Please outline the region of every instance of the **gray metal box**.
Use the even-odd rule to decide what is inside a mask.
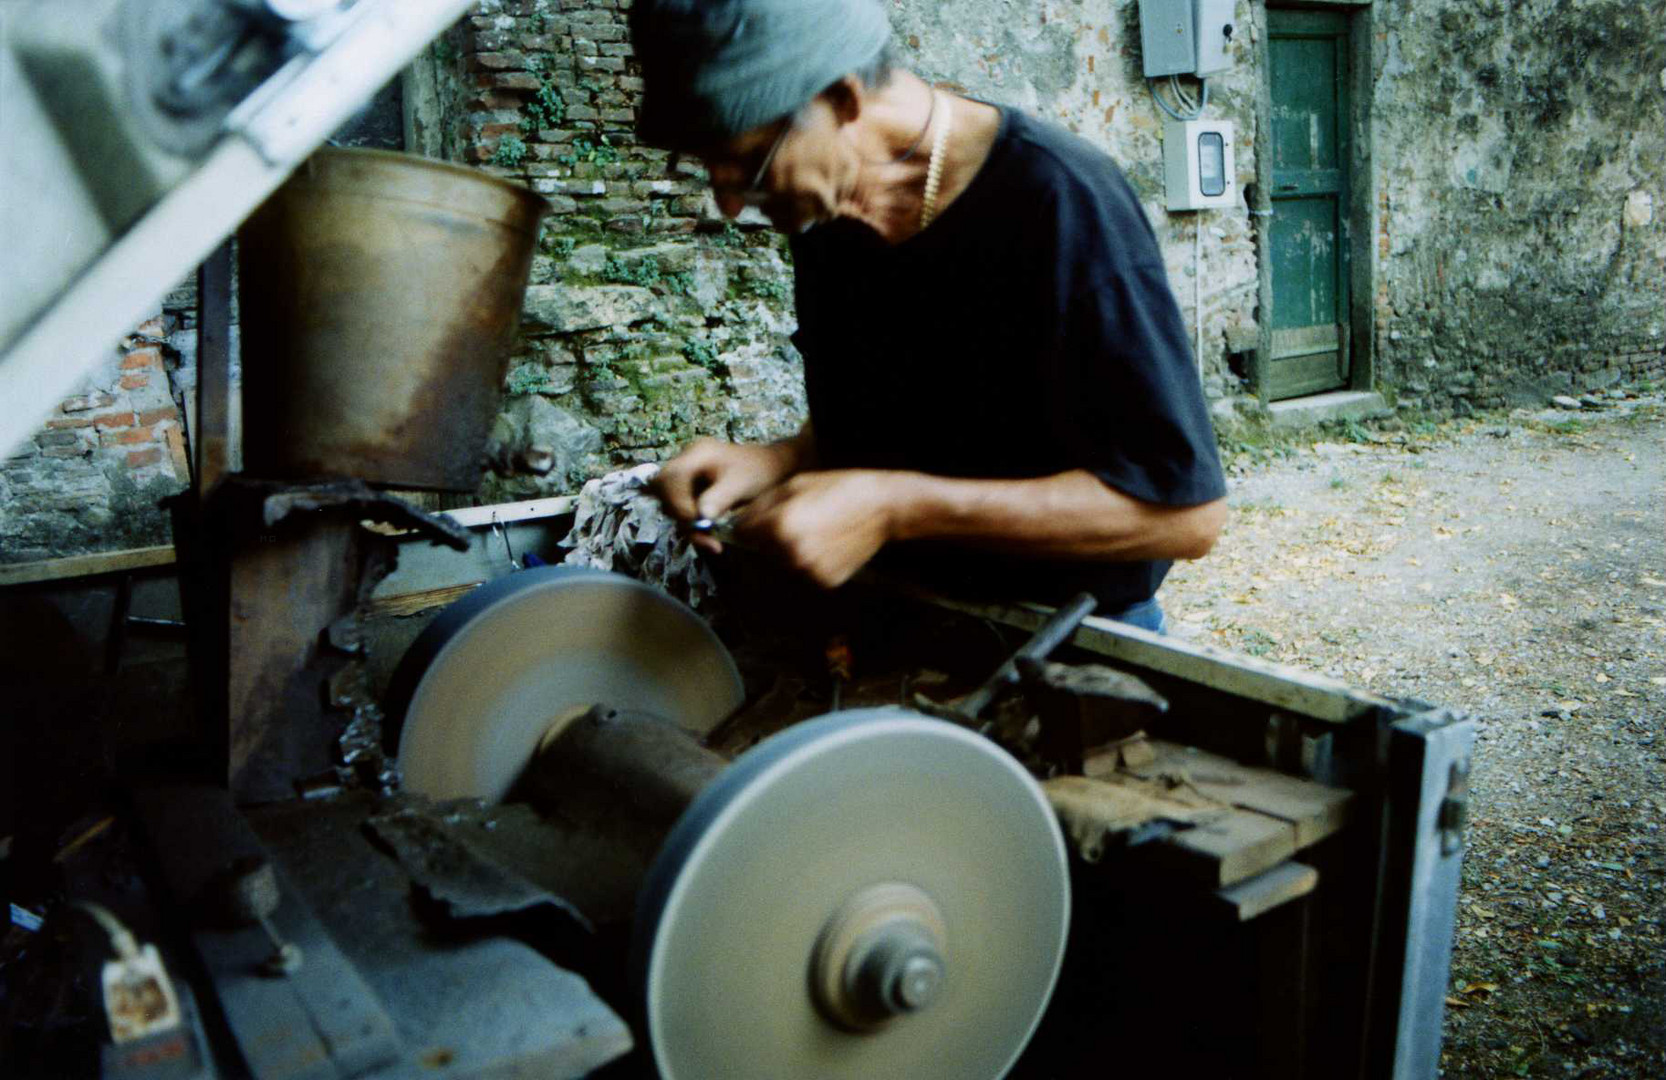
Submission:
[[[1193,72],[1196,63],[1192,0],[1140,0],[1140,17],[1144,76],[1150,77]]]

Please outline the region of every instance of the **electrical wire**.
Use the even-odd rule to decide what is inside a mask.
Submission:
[[[77,902],[73,906],[83,911],[97,923],[107,936],[111,950],[120,960],[129,961],[135,959],[139,954],[137,943],[128,928],[112,913],[102,905],[91,902]]]
[[[1203,342],[1203,317],[1201,283],[1202,273],[1202,246],[1203,216],[1199,213],[1194,219],[1194,309],[1195,331],[1195,352],[1199,378],[1202,380],[1204,371]]]
[[[1200,118],[1208,103],[1208,79],[1199,78],[1200,92],[1199,98],[1195,103],[1181,90],[1176,76],[1169,76],[1172,88],[1183,112],[1177,110],[1164,100],[1158,89],[1156,77],[1148,78],[1148,88],[1154,100],[1164,113],[1177,122],[1183,122]]]
[[[1177,74],[1170,74],[1169,79],[1169,85],[1182,112],[1193,113],[1198,109],[1197,103],[1190,97],[1181,83]]]

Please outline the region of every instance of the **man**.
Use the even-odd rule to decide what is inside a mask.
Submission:
[[[630,19],[645,82],[639,129],[647,142],[699,154],[725,216],[756,204],[790,240],[811,421],[792,439],[765,446],[700,440],[664,466],[656,489],[670,512],[682,521],[733,514],[736,541],[774,553],[824,587],[838,586],[880,553],[888,567],[949,591],[1058,602],[1086,588],[1100,598],[1099,612],[1159,631],[1164,621],[1154,596],[1173,559],[1207,554],[1224,522],[1224,484],[1204,401],[1154,234],[1117,166],[1091,145],[1012,110],[939,91],[890,63],[889,24],[874,0],[637,0]]]

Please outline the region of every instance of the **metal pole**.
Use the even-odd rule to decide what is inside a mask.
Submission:
[[[975,719],[989,704],[1003,685],[1016,682],[1018,678],[1017,664],[1020,659],[1043,659],[1072,635],[1082,622],[1097,606],[1098,600],[1092,593],[1082,592],[1057,610],[1038,628],[1033,636],[978,689],[957,704],[955,709]]]
[[[197,410],[194,444],[197,490],[200,496],[211,490],[229,469],[230,326],[231,316],[231,243],[229,239],[213,252],[198,270],[197,385]]]

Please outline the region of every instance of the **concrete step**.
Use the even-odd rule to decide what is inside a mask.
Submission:
[[[1274,402],[1267,406],[1267,416],[1272,427],[1285,430],[1314,426],[1322,422],[1350,419],[1362,419],[1390,415],[1392,411],[1387,405],[1381,394],[1373,391],[1335,391],[1326,393]]]

